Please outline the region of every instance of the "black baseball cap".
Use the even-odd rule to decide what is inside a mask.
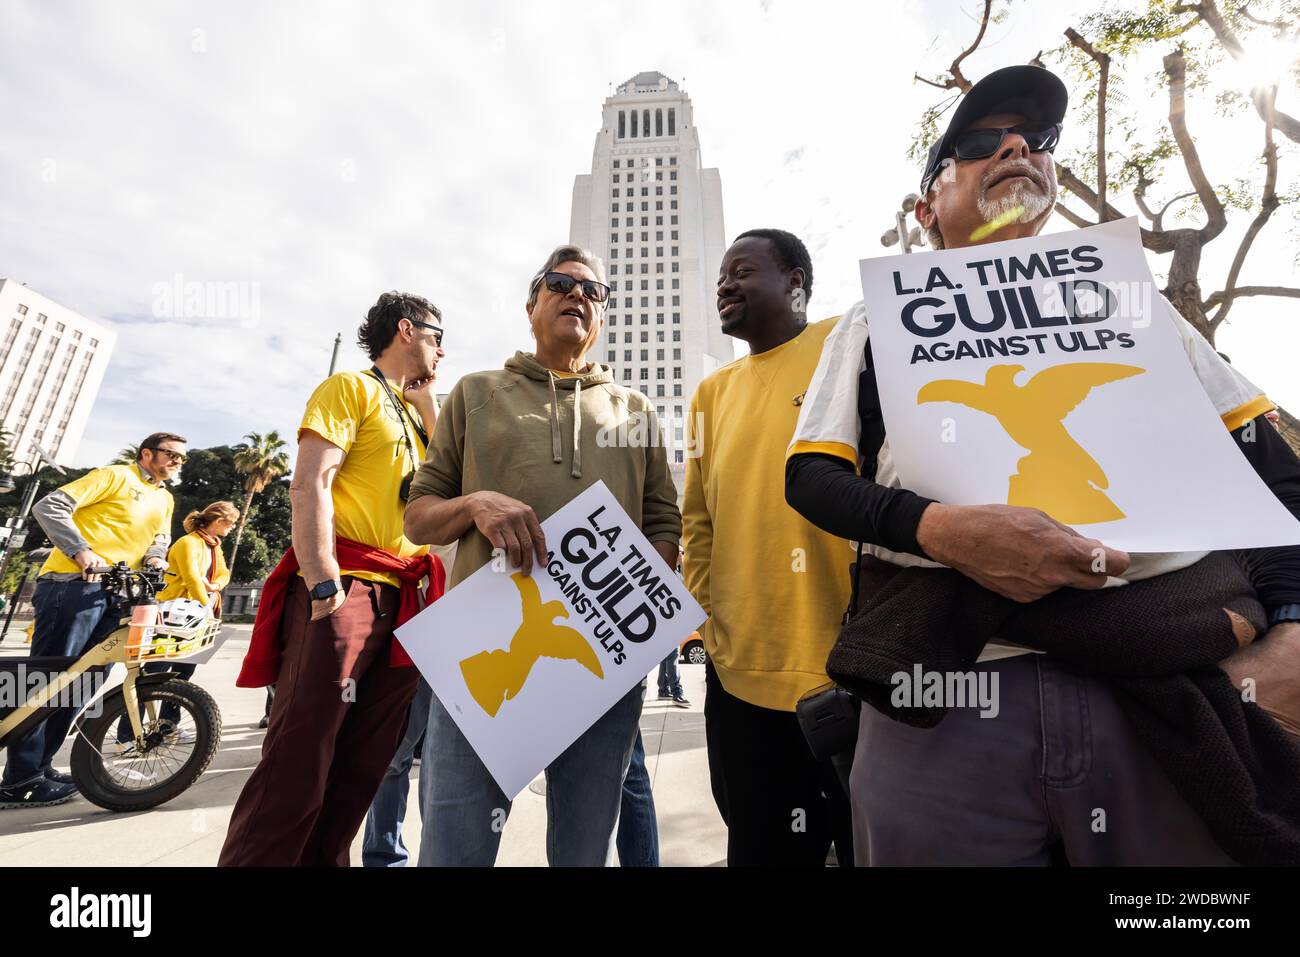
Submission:
[[[1046,126],[1062,123],[1068,105],[1068,93],[1064,84],[1056,75],[1044,68],[1030,65],[1015,65],[996,70],[973,85],[957,106],[942,136],[929,149],[921,181],[921,195],[925,195],[943,160],[953,155],[953,141],[974,121],[994,113],[1016,113],[1024,115],[1028,121]]]

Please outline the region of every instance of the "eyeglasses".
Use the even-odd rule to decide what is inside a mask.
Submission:
[[[437,345],[441,347],[443,343],[443,331],[442,327],[429,323],[417,320],[409,319],[407,320],[419,328],[434,330],[436,334],[435,339]]]
[[[593,302],[603,303],[607,301],[610,291],[610,286],[591,280],[580,280],[566,274],[552,271],[544,273],[537,283],[544,283],[547,289],[561,295],[567,295],[574,287],[580,283],[584,297]]]
[[[157,447],[144,447],[144,448],[157,453],[167,454],[171,462],[178,464],[184,464],[187,460],[187,455],[169,449]]]
[[[1058,143],[1061,129],[1059,123],[1043,128],[1024,125],[1008,128],[989,128],[968,130],[955,137],[952,146],[952,154],[959,160],[981,159],[992,155],[998,150],[1007,134],[1016,134],[1022,137],[1031,152],[1054,151]]]

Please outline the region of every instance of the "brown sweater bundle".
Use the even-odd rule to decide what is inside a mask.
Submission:
[[[1225,851],[1242,864],[1300,864],[1300,743],[1253,702],[1245,700],[1217,664],[1265,630],[1266,616],[1240,566],[1227,554],[1215,553],[1188,568],[1121,587],[1092,591],[1064,588],[1028,605],[1001,597],[951,569],[900,568],[872,558],[863,559],[860,608],[843,629],[826,665],[830,677],[884,714],[917,727],[933,727],[944,717],[944,708],[896,708],[891,702],[892,676],[919,664],[925,672],[971,671],[987,641],[996,639],[1044,651],[1063,663],[1109,680],[1133,728]]]

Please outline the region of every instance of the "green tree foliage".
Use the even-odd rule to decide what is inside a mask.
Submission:
[[[138,460],[139,454],[138,449],[134,446],[127,446],[122,448],[116,456],[110,461],[109,465],[128,465],[133,464]]]
[[[13,436],[8,430],[0,429],[0,474],[6,474],[11,473],[15,465],[12,446]]]
[[[25,548],[17,552],[10,557],[3,576],[0,580],[0,594],[8,603],[14,592],[25,579],[29,569]],[[7,613],[8,607],[7,603],[2,611]]]
[[[249,433],[245,436],[248,441],[235,448],[234,468],[243,478],[244,496],[240,520],[235,531],[235,537],[231,560],[232,567],[236,567],[235,563],[247,522],[251,517],[254,497],[263,491],[275,481],[289,472],[288,454],[284,450],[287,444],[274,430],[264,435],[257,433]]]
[[[243,542],[235,561],[232,580],[238,582],[258,581],[265,577],[291,543],[291,518],[288,493],[288,478],[282,476],[271,481],[261,492],[247,517]],[[170,487],[175,501],[171,533],[174,540],[185,533],[182,524],[186,515],[219,500],[233,501],[238,507],[245,496],[245,477],[237,471],[235,461],[240,448],[225,445],[204,449],[192,449],[177,481]],[[48,468],[37,472],[36,479],[42,483],[38,497],[86,474],[91,469],[66,469],[66,477]],[[0,496],[0,522],[19,509],[30,476],[15,477],[16,490]],[[51,545],[39,525],[29,519],[27,538],[21,552]],[[15,554],[0,584],[12,589],[21,578],[22,563]],[[224,550],[229,554],[232,550],[229,538]]]
[[[244,476],[238,471],[237,459],[244,446],[223,446],[191,450],[178,482],[172,489],[175,500],[173,539],[184,533],[182,521],[191,511],[197,511],[216,501],[232,501],[241,509],[241,522],[245,530],[237,553],[228,537],[225,550],[233,559],[232,580],[236,582],[257,581],[266,575],[291,543],[291,528],[287,478],[276,478],[261,490],[261,494],[245,515],[242,511],[247,495]]]

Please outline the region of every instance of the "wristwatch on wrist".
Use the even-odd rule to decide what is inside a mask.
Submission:
[[[1300,603],[1287,603],[1277,607],[1269,614],[1269,625],[1275,625],[1284,622],[1300,622]]]
[[[329,598],[341,590],[341,584],[338,580],[330,579],[319,583],[312,587],[309,593],[313,600],[324,600]]]

